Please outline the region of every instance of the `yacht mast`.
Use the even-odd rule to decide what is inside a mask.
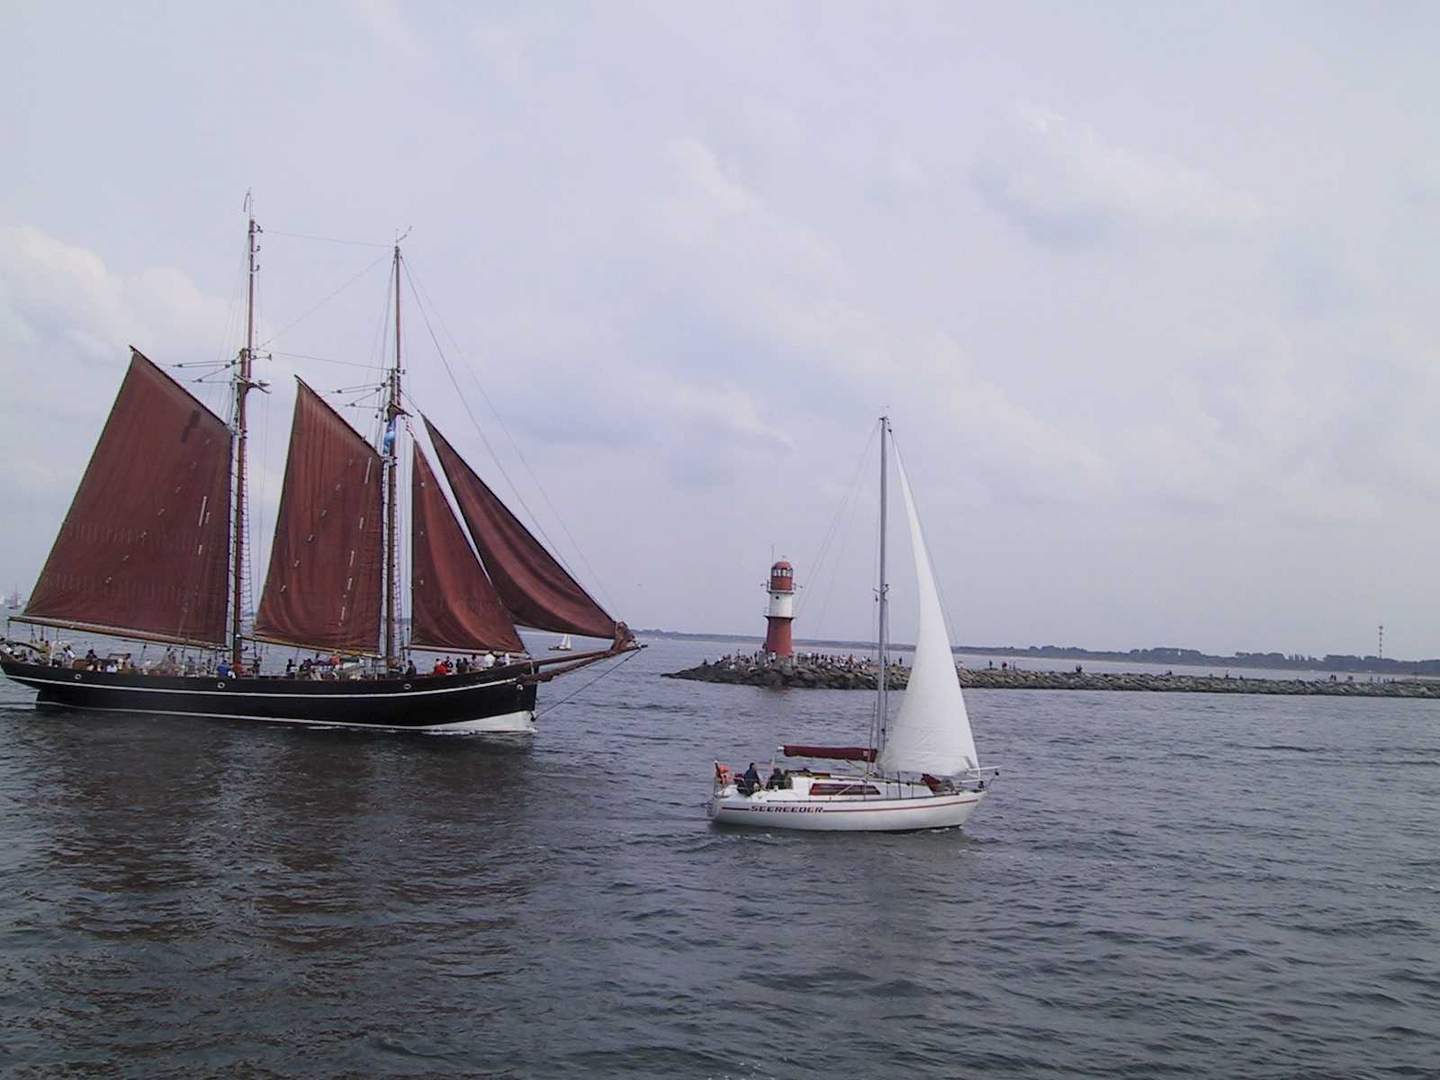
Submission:
[[[395,287],[395,353],[394,364],[388,376],[388,395],[385,413],[386,423],[384,443],[386,462],[386,601],[385,652],[387,669],[395,669],[398,665],[396,605],[398,600],[397,562],[397,431],[398,417],[402,414],[401,395],[401,251],[398,240],[394,245],[393,268]]]
[[[247,299],[245,344],[240,353],[238,368],[234,380],[235,466],[234,514],[231,557],[232,581],[231,662],[237,669],[243,664],[242,620],[246,523],[245,519],[247,492],[247,428],[246,397],[252,386],[252,364],[254,352],[254,305],[258,247],[257,236],[263,231],[254,220],[251,196],[247,193],[245,207],[248,217],[247,244]]]
[[[880,422],[880,525],[879,552],[878,625],[877,637],[879,670],[878,675],[877,759],[884,746],[887,722],[888,688],[888,644],[887,637],[888,591],[886,560],[887,522],[887,480],[886,437],[889,429],[888,417],[882,416]]]

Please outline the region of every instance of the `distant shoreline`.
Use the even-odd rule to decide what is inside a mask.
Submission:
[[[1253,669],[1385,674],[1401,676],[1440,676],[1440,659],[1408,660],[1331,653],[1321,657],[1272,653],[1239,653],[1229,656],[1206,654],[1197,650],[1169,647],[1156,647],[1123,651],[1091,650],[1076,646],[996,646],[958,645],[951,651],[961,654],[1055,660],[1079,660]],[[681,632],[651,628],[636,630],[637,635],[672,640],[708,641],[761,644],[762,635]],[[819,639],[796,639],[796,647],[865,650],[873,649],[873,642]],[[913,644],[892,643],[891,648],[901,651],[913,651]]]

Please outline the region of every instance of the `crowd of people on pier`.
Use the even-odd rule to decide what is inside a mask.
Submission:
[[[790,662],[823,670],[853,672],[874,672],[876,665],[874,658],[850,654],[842,655],[808,651],[795,653],[790,657],[783,658],[772,652],[756,650],[748,653],[733,653],[702,661],[702,667],[718,666],[732,670],[771,666],[783,662]],[[903,656],[892,657],[892,666],[904,668],[905,664]]]

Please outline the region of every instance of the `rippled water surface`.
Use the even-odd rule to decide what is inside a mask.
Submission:
[[[713,759],[760,762],[781,739],[854,741],[866,731],[867,695],[709,686],[656,678],[725,646],[662,642],[547,717],[529,749],[450,737],[386,737],[171,719],[38,714],[15,684],[0,685],[0,1073],[156,1076],[394,1074],[717,1076],[1438,1076],[1440,1064],[1440,702],[1022,691],[968,694],[982,756],[1009,769],[964,833],[833,836],[712,830],[702,812]],[[584,674],[541,689],[543,706],[587,681]]]

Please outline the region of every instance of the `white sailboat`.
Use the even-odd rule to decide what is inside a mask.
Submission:
[[[865,767],[844,773],[807,767],[786,772],[776,769],[765,783],[735,774],[717,761],[709,815],[716,823],[777,828],[834,831],[898,831],[961,826],[987,796],[998,770],[980,766],[931,564],[906,471],[897,456],[896,465],[906,508],[919,597],[919,620],[914,659],[904,700],[892,721],[888,716],[888,671],[886,550],[887,444],[891,429],[887,418],[880,418],[881,505],[877,707],[869,746],[832,747],[787,745],[781,749],[789,757],[860,762]]]
[[[550,647],[550,651],[555,651],[568,652],[573,650],[570,634],[563,634],[558,643]]]

